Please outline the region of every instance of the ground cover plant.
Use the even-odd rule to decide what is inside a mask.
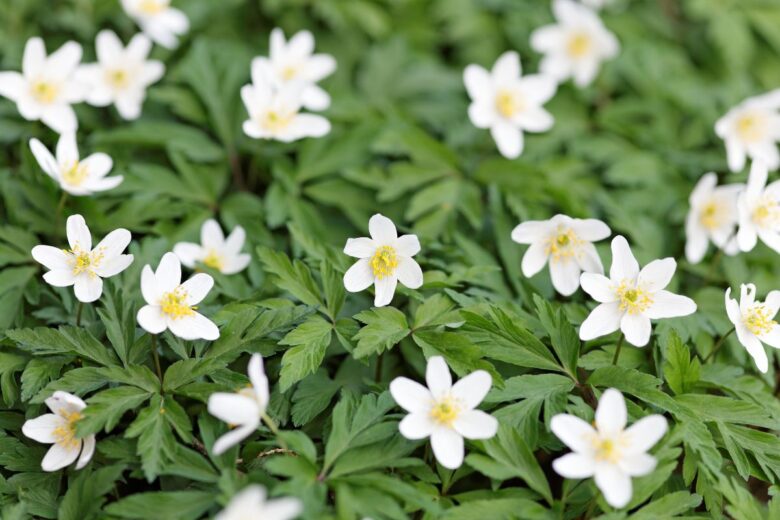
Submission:
[[[768,0],[107,0],[5,0],[0,11],[0,431],[0,518],[119,519],[529,519],[780,518],[780,380],[778,373],[780,275],[780,153],[780,3]]]

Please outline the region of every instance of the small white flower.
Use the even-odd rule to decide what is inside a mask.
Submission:
[[[31,251],[33,258],[50,270],[42,276],[46,282],[55,287],[65,287],[74,286],[75,297],[80,301],[87,303],[95,301],[101,296],[103,285],[102,279],[111,277],[125,270],[133,262],[133,254],[122,254],[131,239],[131,233],[125,229],[116,229],[110,233],[93,249],[90,231],[81,215],[74,215],[69,217],[66,223],[66,230],[70,249],[66,250],[44,245],[35,246]]]
[[[453,385],[449,369],[444,359],[438,355],[428,359],[426,374],[426,387],[410,379],[403,377],[395,378],[390,385],[390,392],[397,404],[409,413],[399,424],[400,433],[408,439],[416,440],[430,437],[434,455],[443,466],[449,469],[455,469],[461,466],[464,458],[464,439],[489,439],[497,433],[498,421],[488,413],[475,409],[488,393],[492,383],[490,374],[482,370],[478,370],[466,376]]]
[[[522,272],[527,277],[533,276],[541,270],[549,260],[551,280],[556,291],[565,296],[573,294],[579,288],[581,271],[603,274],[603,266],[593,242],[607,238],[611,232],[608,226],[600,220],[592,219],[573,219],[565,215],[558,214],[549,220],[524,222],[515,227],[511,234],[512,241],[522,244],[530,244],[522,260]]]
[[[746,188],[741,193],[738,199],[739,229],[737,235],[737,242],[740,250],[744,252],[752,250],[759,239],[775,251],[780,252],[780,181],[775,181],[766,186],[768,175],[767,166],[761,160],[754,160],[752,164]]]
[[[607,30],[597,14],[587,7],[569,0],[553,0],[553,12],[558,23],[539,28],[531,34],[531,46],[538,52],[545,54],[540,64],[541,72],[552,76],[562,82],[571,77],[579,88],[590,84],[596,76],[602,61],[615,57],[619,50],[619,43],[612,33]]]
[[[553,461],[553,469],[564,478],[577,479],[593,477],[597,486],[611,506],[617,508],[625,507],[632,498],[632,478],[650,474],[656,468],[657,460],[646,452],[663,437],[667,430],[667,420],[658,414],[644,417],[626,429],[627,411],[623,395],[616,389],[608,389],[601,395],[595,415],[595,428],[581,418],[567,414],[559,414],[552,417],[550,425],[552,432],[573,451]]]
[[[477,65],[468,65],[464,72],[464,83],[472,102],[469,107],[469,116],[473,124],[479,128],[489,128],[501,154],[508,158],[516,158],[522,153],[524,145],[522,130],[530,132],[543,132],[549,130],[554,122],[553,117],[542,107],[555,93],[557,86],[555,79],[545,75],[528,75],[521,78],[521,68],[519,56],[515,51],[509,51],[500,56],[490,72]]]
[[[82,418],[81,411],[86,407],[86,403],[78,397],[63,391],[57,391],[44,402],[52,413],[42,415],[34,419],[27,420],[22,427],[22,434],[38,442],[52,445],[42,460],[41,466],[44,471],[53,472],[68,466],[78,459],[76,469],[82,469],[91,459],[94,453],[96,442],[95,435],[90,435],[82,439],[76,437],[75,428],[75,423]]]
[[[82,56],[82,48],[78,43],[70,41],[62,45],[58,50],[47,56],[43,40],[35,36],[27,41],[23,55],[22,72],[0,72],[0,95],[16,103],[21,116],[28,121],[35,121],[39,120],[58,133],[73,132],[78,128],[78,120],[71,105],[83,101],[88,87],[75,80],[74,75]]]
[[[262,485],[249,485],[233,497],[227,507],[215,516],[215,520],[291,520],[299,516],[303,511],[303,506],[300,500],[296,498],[286,497],[266,500],[266,490]]]
[[[218,392],[211,395],[208,401],[208,410],[210,414],[236,428],[218,438],[213,447],[213,453],[218,456],[253,433],[259,426],[269,401],[269,383],[264,371],[262,357],[258,354],[254,354],[251,358],[247,370],[251,385],[235,393]]]
[[[112,158],[104,153],[94,153],[80,161],[75,132],[67,132],[60,135],[56,150],[56,159],[51,153],[37,138],[30,139],[29,146],[41,169],[58,183],[63,190],[72,195],[79,196],[91,195],[97,192],[113,189],[123,181],[123,175],[107,177],[113,166]]]
[[[113,31],[103,30],[97,35],[96,42],[97,63],[81,65],[78,70],[76,76],[80,81],[91,87],[85,99],[88,104],[101,107],[114,104],[122,118],[131,120],[139,117],[148,86],[156,82],[163,76],[165,68],[162,62],[155,60],[147,60],[152,44],[148,37],[142,34],[135,35],[126,48]]]
[[[181,264],[177,256],[169,252],[164,255],[156,271],[147,264],[143,269],[141,279],[141,290],[147,304],[138,311],[137,320],[140,326],[151,334],[158,334],[168,329],[175,335],[186,340],[194,340],[198,339],[215,340],[219,337],[219,330],[213,322],[196,311],[196,305],[205,298],[213,285],[213,278],[204,272],[196,274],[181,284]]]
[[[715,133],[725,141],[728,164],[731,171],[736,172],[740,171],[744,168],[747,157],[765,162],[770,170],[774,170],[780,167],[780,154],[775,143],[780,139],[780,89],[762,95],[749,98],[730,110],[715,123]]]
[[[166,48],[171,49],[178,46],[178,37],[186,33],[189,29],[189,20],[181,10],[171,7],[171,0],[122,0],[122,5],[127,15],[134,19],[144,33],[156,43]]]
[[[689,298],[664,290],[671,280],[676,269],[676,261],[672,258],[666,258],[650,262],[640,271],[639,266],[625,238],[617,235],[612,242],[612,263],[609,278],[597,273],[583,273],[580,280],[582,289],[600,304],[593,310],[580,327],[580,339],[586,341],[609,334],[620,329],[629,343],[641,347],[648,343],[651,332],[651,319],[670,318],[692,314],[696,309],[696,303]]]
[[[735,231],[738,220],[737,201],[739,194],[744,188],[744,184],[734,184],[717,187],[717,175],[711,172],[702,176],[689,197],[690,208],[686,220],[686,246],[685,251],[687,260],[693,264],[700,262],[706,254],[708,244],[711,240],[715,246],[723,250],[729,255],[735,255],[738,250]]]
[[[780,349],[780,328],[774,318],[780,307],[780,291],[774,290],[769,293],[764,302],[756,301],[755,296],[756,288],[754,284],[742,284],[739,304],[735,299],[730,299],[731,287],[725,291],[725,303],[728,316],[734,327],[739,341],[755,361],[757,367],[762,373],[766,373],[768,369],[768,358],[761,342]]]
[[[295,83],[302,83],[301,102],[303,107],[310,110],[318,111],[327,109],[330,104],[330,95],[315,84],[333,73],[336,68],[336,60],[329,54],[313,54],[315,43],[313,35],[308,31],[301,31],[292,36],[289,41],[285,41],[285,37],[282,29],[276,28],[271,32],[270,41],[270,57],[256,57],[251,64],[253,83],[260,84],[269,77],[274,87],[283,90]]]
[[[245,230],[240,226],[236,226],[226,239],[218,223],[212,219],[208,219],[201,227],[201,244],[186,242],[177,243],[172,250],[186,267],[195,268],[196,262],[200,262],[225,274],[236,274],[246,268],[250,261],[251,255],[244,253],[240,253],[245,240]]]
[[[411,234],[398,237],[396,228],[392,220],[380,214],[374,214],[369,221],[369,231],[371,238],[364,237],[348,239],[344,249],[345,254],[359,259],[345,274],[343,278],[346,290],[350,292],[359,292],[373,285],[376,291],[374,305],[378,307],[388,305],[392,300],[398,281],[410,289],[417,289],[423,284],[423,275],[420,266],[413,258],[420,250],[418,236]]]

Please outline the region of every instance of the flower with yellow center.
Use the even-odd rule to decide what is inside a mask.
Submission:
[[[634,315],[640,314],[653,304],[653,300],[652,295],[640,287],[635,286],[630,280],[623,280],[618,286],[616,290],[619,300],[619,309],[629,314]]]
[[[765,162],[770,171],[780,167],[780,155],[777,148],[777,142],[780,138],[780,133],[773,129],[780,127],[780,89],[746,99],[731,109],[715,123],[715,131],[718,136],[725,141],[729,169],[733,172],[741,171],[745,166],[748,158],[754,161],[759,160]]]
[[[241,96],[249,116],[243,125],[244,132],[250,137],[258,139],[270,139],[285,142],[291,142],[308,137],[321,137],[330,132],[330,122],[322,116],[300,111],[304,106],[303,94],[307,84],[294,82],[277,86],[269,72],[253,74],[253,83],[242,87]]]
[[[568,55],[575,59],[579,59],[587,56],[591,51],[593,44],[592,38],[586,32],[578,33],[575,32],[569,36],[569,39],[566,48]]]
[[[774,348],[780,348],[780,328],[774,319],[780,307],[780,291],[776,290],[770,291],[764,302],[755,300],[756,288],[754,284],[741,284],[741,290],[740,301],[730,298],[731,288],[727,289],[725,293],[725,303],[728,316],[733,325],[739,342],[753,359],[758,369],[765,374],[768,370],[768,358],[762,343],[766,344]]]
[[[179,258],[184,266],[195,269],[199,263],[225,274],[235,274],[245,269],[248,265],[251,258],[249,254],[241,253],[246,238],[244,229],[240,226],[236,226],[226,238],[216,220],[210,218],[201,225],[200,235],[201,243],[185,242],[179,242],[174,246],[173,251]]]
[[[146,15],[156,15],[169,8],[170,0],[140,0],[138,7],[139,11]]]
[[[22,427],[22,434],[36,441],[52,445],[41,462],[41,466],[44,471],[50,472],[59,470],[71,464],[78,459],[76,469],[82,469],[90,460],[95,450],[95,435],[90,435],[82,439],[76,436],[76,423],[83,418],[82,411],[87,405],[77,396],[61,391],[56,391],[52,396],[45,400],[46,406],[53,412],[26,421]]]
[[[215,516],[213,520],[292,520],[299,517],[303,510],[303,505],[300,499],[289,497],[274,498],[268,501],[266,488],[255,483],[246,487],[234,496],[224,509]]]
[[[178,45],[178,37],[186,33],[189,29],[189,21],[187,17],[182,11],[171,6],[171,0],[121,0],[124,11],[138,24],[144,34],[156,43],[170,50]]]
[[[464,439],[489,439],[497,433],[498,421],[490,415],[476,408],[489,391],[492,383],[491,377],[487,372],[480,370],[471,373],[454,384],[447,364],[441,356],[433,356],[428,361],[426,371],[427,388],[419,383],[404,377],[398,377],[391,382],[390,391],[397,404],[409,413],[399,424],[400,433],[406,438],[415,440],[430,437],[434,455],[441,465],[449,469],[456,469],[462,464],[464,457]]]
[[[58,85],[52,82],[41,80],[33,83],[31,88],[33,97],[42,104],[50,104],[56,101],[60,89]]]
[[[385,245],[377,248],[374,254],[371,258],[370,263],[371,268],[374,275],[377,279],[381,279],[392,276],[398,266],[398,255],[393,247]]]
[[[744,184],[733,184],[721,186],[717,186],[718,179],[716,173],[708,172],[698,181],[689,198],[690,209],[686,218],[686,247],[685,251],[687,260],[694,264],[700,262],[705,256],[710,241],[729,255],[735,254],[738,250],[736,239],[736,226],[738,219],[737,201],[739,194],[744,188]]]
[[[574,415],[560,414],[553,416],[550,423],[550,429],[572,452],[553,460],[553,469],[564,478],[578,479],[594,477],[596,484],[608,503],[615,508],[623,508],[630,502],[632,495],[631,478],[648,475],[656,468],[657,460],[646,452],[665,435],[668,427],[666,419],[660,415],[648,415],[627,428],[627,412],[624,397],[617,389],[606,389],[599,400],[593,425]]]
[[[192,316],[197,307],[188,305],[189,300],[186,290],[182,286],[178,286],[172,291],[163,294],[159,304],[162,312],[173,320],[180,319],[184,317]]]
[[[737,203],[739,227],[736,238],[739,249],[745,252],[752,250],[759,239],[776,252],[780,252],[780,181],[775,181],[767,185],[768,170],[766,164],[759,160],[753,160],[747,186],[740,194]]]

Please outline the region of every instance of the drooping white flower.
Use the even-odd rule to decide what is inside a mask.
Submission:
[[[258,57],[254,59],[251,65],[253,84],[260,84],[270,78],[274,87],[279,90],[283,90],[296,83],[302,83],[301,102],[303,107],[309,110],[320,111],[328,108],[331,100],[327,92],[315,84],[334,72],[336,68],[336,60],[329,54],[314,54],[315,39],[309,31],[299,31],[286,42],[283,30],[275,27],[270,36],[270,57]]]
[[[764,302],[756,301],[755,296],[756,288],[754,284],[741,284],[740,302],[730,298],[731,288],[727,288],[725,295],[725,303],[728,316],[734,327],[739,341],[754,360],[758,369],[765,374],[768,369],[768,358],[762,343],[766,343],[774,348],[780,348],[780,328],[774,318],[780,307],[780,291],[776,290],[770,291]]]
[[[664,290],[671,280],[676,269],[676,261],[672,258],[666,258],[650,262],[640,271],[639,266],[625,238],[617,235],[612,242],[612,262],[609,278],[597,273],[582,273],[580,282],[583,290],[599,303],[582,324],[580,328],[580,339],[586,341],[609,334],[620,329],[629,343],[641,347],[648,343],[651,332],[651,319],[670,318],[692,314],[696,309],[696,303],[689,298]]]
[[[780,138],[780,88],[765,94],[749,98],[730,110],[715,123],[715,133],[725,141],[728,164],[731,171],[735,172],[742,171],[749,156],[753,160],[760,160],[767,164],[769,169],[774,170],[780,167],[780,155],[776,143]]]
[[[69,217],[66,223],[66,230],[70,249],[66,250],[44,245],[35,246],[31,252],[34,259],[50,270],[42,276],[45,281],[54,287],[65,287],[74,286],[74,292],[77,299],[86,303],[95,301],[102,295],[103,279],[119,274],[133,262],[133,254],[122,254],[131,239],[131,233],[125,229],[116,229],[109,234],[92,249],[92,237],[83,217],[77,214]]]
[[[72,195],[79,196],[91,195],[97,192],[113,189],[123,181],[123,175],[107,177],[113,166],[113,160],[107,154],[99,152],[90,155],[84,159],[80,160],[75,132],[67,132],[60,135],[57,145],[55,158],[47,148],[37,138],[32,138],[28,144],[41,169],[58,183],[63,190]]]
[[[255,354],[251,357],[247,370],[251,385],[235,393],[218,392],[211,395],[208,401],[208,409],[209,413],[235,428],[217,439],[213,447],[213,453],[218,456],[253,433],[259,426],[269,401],[269,383],[264,371],[262,358],[259,354]]]
[[[186,33],[189,29],[189,19],[181,10],[171,7],[171,0],[122,0],[122,5],[127,15],[135,21],[144,33],[156,43],[168,49],[172,49],[178,46],[178,37]]]
[[[198,261],[225,274],[235,274],[246,268],[251,259],[251,255],[241,252],[245,239],[245,230],[240,226],[236,226],[226,239],[218,223],[213,219],[208,219],[201,227],[201,244],[186,242],[177,243],[172,250],[179,258],[184,265],[193,269]]]
[[[571,77],[579,88],[590,84],[597,75],[601,62],[615,57],[619,50],[619,43],[613,34],[607,30],[596,13],[584,5],[568,0],[554,0],[552,7],[557,23],[536,29],[531,35],[531,46],[538,52],[545,54],[540,64],[541,72],[552,76],[562,82]]]
[[[125,48],[114,32],[106,29],[97,34],[96,43],[97,63],[81,65],[76,74],[77,79],[91,87],[84,101],[93,106],[106,106],[114,104],[123,119],[131,120],[139,117],[148,86],[158,81],[163,76],[165,68],[162,62],[155,60],[147,60],[152,44],[149,38],[142,34],[136,34]]]
[[[243,131],[250,137],[258,139],[270,139],[286,142],[291,142],[307,137],[321,137],[329,133],[331,128],[330,122],[325,118],[319,115],[301,112],[303,105],[303,92],[307,87],[305,83],[293,82],[280,88],[275,88],[272,78],[253,78],[254,83],[242,87],[241,96],[249,116],[248,120],[243,123]]]
[[[262,485],[249,485],[233,497],[225,509],[216,515],[215,520],[291,520],[299,516],[303,511],[303,506],[299,498],[285,497],[268,500],[266,498],[266,490]]]
[[[521,77],[521,67],[518,53],[509,51],[500,56],[490,72],[477,65],[468,65],[464,72],[464,83],[472,102],[469,107],[469,116],[473,124],[479,128],[489,128],[501,154],[508,158],[516,158],[522,153],[524,146],[523,131],[534,132],[544,132],[552,127],[554,119],[542,106],[555,94],[557,83],[553,77],[539,74]]]
[[[33,419],[27,420],[22,427],[22,434],[38,442],[52,445],[42,460],[41,466],[44,471],[53,472],[68,466],[78,459],[76,469],[82,469],[91,459],[94,453],[96,442],[95,435],[90,435],[82,439],[76,437],[75,430],[75,423],[82,418],[81,411],[86,407],[86,403],[78,397],[63,391],[57,391],[44,402],[52,413],[45,414]]]
[[[766,164],[759,160],[753,160],[746,188],[740,194],[737,202],[739,219],[739,228],[737,234],[737,242],[740,250],[744,252],[752,250],[759,239],[775,251],[780,252],[780,181],[775,181],[767,185],[768,172]]]
[[[734,184],[717,187],[717,175],[711,172],[704,175],[696,185],[689,198],[690,209],[686,219],[686,257],[691,264],[699,263],[705,255],[710,241],[729,255],[737,254],[738,249],[735,230],[738,219],[737,200],[740,192],[745,188],[744,184]]]
[[[137,320],[140,326],[151,334],[158,334],[168,329],[175,335],[186,340],[194,340],[198,339],[215,340],[219,337],[219,330],[213,322],[196,311],[196,305],[206,297],[214,282],[212,277],[204,273],[197,273],[185,282],[181,284],[181,263],[176,255],[169,252],[164,255],[156,271],[147,264],[143,269],[141,279],[141,290],[146,303],[137,313]]]
[[[391,302],[398,282],[411,289],[418,289],[423,284],[423,275],[420,266],[413,258],[420,250],[418,236],[411,234],[398,237],[396,228],[392,220],[380,214],[374,214],[369,221],[369,231],[371,238],[365,237],[348,239],[344,249],[345,254],[359,259],[345,274],[343,279],[346,290],[350,292],[359,292],[373,285],[376,291],[374,305],[378,307],[387,305]]]
[[[82,48],[78,43],[70,41],[62,45],[58,50],[47,56],[43,39],[34,36],[27,41],[23,55],[22,72],[0,72],[0,95],[9,99],[15,103],[22,117],[30,122],[39,120],[58,133],[73,132],[78,128],[78,120],[71,105],[82,102],[86,94],[87,87],[75,80],[74,74],[82,57]]]
[[[667,430],[667,420],[658,414],[644,417],[626,429],[627,411],[623,396],[618,390],[608,389],[601,395],[595,415],[595,427],[578,417],[567,414],[557,414],[551,420],[550,427],[552,432],[573,451],[553,461],[553,469],[564,478],[577,479],[593,477],[597,486],[608,503],[615,508],[625,507],[632,498],[632,478],[650,474],[656,468],[657,460],[646,452],[664,436]]]
[[[593,242],[607,238],[611,232],[608,226],[600,220],[592,219],[573,219],[565,215],[558,214],[546,221],[527,221],[516,226],[511,233],[512,240],[521,244],[530,244],[522,260],[522,272],[527,277],[531,277],[540,271],[549,260],[551,280],[556,291],[565,296],[573,294],[579,288],[581,271],[603,274],[603,266]]]
[[[404,437],[415,440],[430,437],[434,455],[443,466],[449,469],[455,469],[461,466],[464,458],[464,439],[489,439],[497,433],[498,421],[488,413],[475,409],[488,393],[492,383],[490,374],[482,370],[478,370],[464,377],[453,385],[449,369],[444,359],[438,355],[428,359],[426,374],[427,388],[419,383],[404,377],[395,378],[390,385],[390,392],[397,404],[409,413],[399,424],[399,430]]]

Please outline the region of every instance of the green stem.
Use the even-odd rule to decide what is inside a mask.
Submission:
[[[276,424],[271,417],[267,414],[263,412],[262,419],[271,431],[276,437],[279,444],[283,449],[288,450],[288,447],[285,441],[280,437],[280,433],[278,428]]]
[[[617,364],[622,347],[624,340],[624,335],[622,332],[618,341],[614,356],[613,357],[612,361],[612,365],[617,365]]]
[[[154,361],[156,372],[161,385],[161,390],[162,392],[163,378],[159,356],[157,349],[157,340],[156,335],[150,333],[151,341],[151,350]]]
[[[735,331],[735,327],[733,327],[723,335],[719,339],[713,347],[709,354],[702,360],[705,364],[709,359],[714,357],[714,356],[724,343],[726,338],[727,338]]]
[[[383,358],[381,352],[377,357],[375,368],[375,380],[378,384],[381,380],[382,372],[382,364]]]
[[[55,225],[56,227],[55,232],[55,236],[60,236],[61,230],[62,215],[65,205],[67,198],[67,192],[63,191],[56,209],[55,218]]]
[[[77,306],[76,319],[76,327],[80,326],[81,319],[83,306],[83,302],[79,301]]]

